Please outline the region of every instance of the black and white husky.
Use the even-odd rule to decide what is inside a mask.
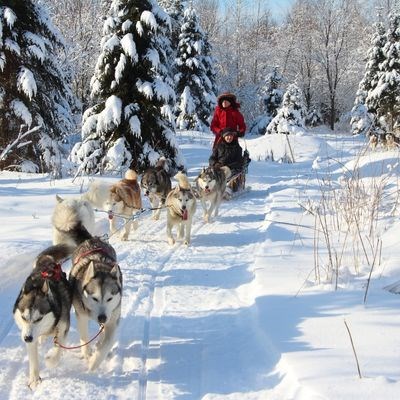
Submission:
[[[166,198],[172,187],[171,179],[165,169],[166,159],[162,156],[155,167],[147,169],[143,174],[141,181],[141,186],[144,195],[148,197],[152,208],[154,208],[153,213],[153,219],[158,220],[160,216],[161,209],[165,204]]]
[[[172,228],[176,225],[178,230],[177,239],[184,239],[184,244],[189,245],[191,238],[191,234],[192,220],[196,210],[196,199],[186,175],[180,172],[174,177],[179,181],[176,187],[170,191],[166,199],[167,213],[167,233],[168,243],[172,246],[175,242],[172,232]]]
[[[94,320],[104,328],[97,343],[95,352],[91,354],[90,347],[85,345],[81,348],[83,356],[88,360],[89,371],[95,370],[106,357],[114,343],[115,336],[121,313],[122,285],[122,275],[116,260],[116,254],[112,246],[97,238],[92,238],[85,241],[74,251],[72,259],[72,267],[69,278],[73,294],[73,303],[77,319],[77,323],[81,344],[87,343],[89,339],[88,328],[89,320]]]
[[[65,343],[70,324],[70,312],[72,301],[72,295],[70,285],[65,275],[62,271],[60,262],[72,253],[73,247],[63,244],[50,247],[39,254],[35,261],[33,270],[26,280],[19,294],[14,306],[13,313],[15,321],[21,332],[21,338],[26,344],[29,362],[29,386],[32,390],[40,383],[38,351],[38,338],[45,336],[53,336],[61,346]],[[58,364],[61,356],[62,348],[55,345],[45,356],[47,368],[52,368]]]
[[[205,222],[210,222],[213,211],[216,218],[218,216],[219,208],[221,202],[226,188],[226,182],[231,174],[229,167],[225,166],[219,168],[209,167],[205,168],[204,167],[196,179],[196,185],[197,191],[203,210],[203,217]],[[209,201],[209,207],[206,206]]]
[[[90,238],[94,231],[94,223],[95,221],[93,208],[89,202],[85,200],[77,198],[68,199],[64,199],[57,195],[56,197],[57,203],[54,209],[52,217],[53,235],[53,243],[54,245],[63,243],[75,246],[79,244],[84,240]]]

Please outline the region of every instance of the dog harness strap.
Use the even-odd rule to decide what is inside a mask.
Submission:
[[[56,281],[60,281],[62,277],[62,271],[61,264],[57,263],[56,262],[50,270],[50,268],[46,270],[41,272],[41,276],[45,279],[50,279]]]
[[[81,259],[82,258],[94,253],[100,252],[104,254],[115,261],[114,259],[104,248],[98,247],[99,248],[95,248],[82,253],[74,260],[74,264],[77,264]]]

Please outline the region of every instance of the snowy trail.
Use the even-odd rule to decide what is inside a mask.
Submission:
[[[42,398],[48,385],[54,387],[55,382],[77,389],[85,379],[88,384],[86,389],[88,398],[94,398],[93,394],[107,398],[135,398],[139,400],[156,399],[192,399],[201,398],[203,394],[220,390],[221,382],[215,382],[211,373],[206,372],[212,365],[216,356],[221,356],[218,346],[224,346],[225,329],[220,324],[227,317],[235,331],[228,330],[226,334],[235,334],[238,348],[243,347],[237,355],[232,347],[225,349],[235,363],[258,369],[273,370],[279,358],[279,353],[263,330],[258,328],[258,312],[244,287],[253,284],[254,277],[250,271],[258,252],[258,244],[251,241],[255,231],[265,231],[264,215],[269,206],[265,204],[266,198],[270,204],[283,184],[280,180],[276,189],[269,183],[257,187],[238,198],[222,204],[219,216],[210,224],[203,224],[201,205],[198,206],[193,229],[193,243],[188,247],[181,245],[170,246],[166,243],[165,226],[165,210],[160,221],[152,221],[148,215],[139,221],[139,231],[132,233],[130,242],[121,242],[116,238],[111,240],[111,244],[115,247],[124,277],[124,293],[122,317],[118,334],[118,348],[111,353],[106,365],[100,368],[98,376],[86,373],[84,363],[79,358],[79,352],[70,352],[64,356],[69,368],[55,375],[42,368],[43,382],[35,392],[33,398]],[[180,340],[168,344],[169,320],[187,312],[196,314],[196,310],[187,310],[196,303],[193,297],[208,296],[212,304],[213,290],[217,293],[224,292],[224,303],[219,304],[218,294],[213,309],[199,310],[200,327],[178,317],[175,323],[192,333],[192,338],[184,334]],[[7,376],[19,375],[6,396],[11,399],[18,399],[27,395],[26,382],[27,358],[16,327],[12,328],[12,320],[8,320],[16,350],[12,358],[25,360],[10,367]],[[254,355],[246,354],[246,350],[255,339],[264,345],[269,342],[270,353],[263,351],[265,361],[254,366]],[[240,367],[223,387],[226,392],[235,391],[247,381],[249,372],[241,378]],[[246,260],[237,259],[243,250],[236,250],[229,245],[230,239],[238,235],[249,256]],[[202,332],[202,328],[220,331],[222,336],[214,345],[209,335]],[[218,271],[218,259],[230,260],[231,271]],[[181,360],[174,360],[179,343],[193,343],[183,351]],[[69,341],[74,342],[78,340],[73,316]],[[269,378],[258,384],[259,388],[274,385],[277,378]],[[221,249],[216,259],[213,252],[207,257],[207,248],[219,245]],[[177,363],[182,365],[180,377],[173,375]],[[96,381],[107,378],[109,384],[97,386]],[[187,393],[179,388],[190,387],[193,392]],[[186,308],[185,296],[191,291],[188,301]],[[217,351],[215,355],[209,353],[209,347]]]

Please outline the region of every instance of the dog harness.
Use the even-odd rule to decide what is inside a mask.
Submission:
[[[50,279],[54,281],[60,281],[63,275],[63,272],[60,263],[56,263],[52,264],[49,265],[52,265],[52,268],[47,269],[43,271],[41,271],[41,274],[42,278],[46,279]]]

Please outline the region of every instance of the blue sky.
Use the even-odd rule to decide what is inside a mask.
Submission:
[[[294,2],[296,0],[263,0],[262,4],[272,12],[273,17],[274,17],[279,20],[281,18],[285,15],[287,11]],[[246,0],[246,4],[250,6],[251,7],[256,5],[256,1],[252,0]],[[229,4],[230,5],[232,4],[232,0],[220,0],[220,4],[223,5]]]

